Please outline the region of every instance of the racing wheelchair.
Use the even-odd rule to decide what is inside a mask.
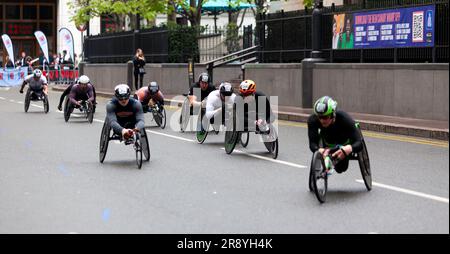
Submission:
[[[90,124],[91,122],[92,124],[95,111],[95,106],[90,102],[86,100],[82,100],[80,110],[84,115],[84,118],[86,118]],[[68,121],[72,112],[70,110],[70,100],[68,96],[65,98],[64,107],[64,116],[65,122],[69,122]]]
[[[108,148],[109,141],[114,140],[119,140],[122,144],[122,142],[126,145],[133,145],[133,149],[135,150],[136,158],[136,163],[139,170],[142,166],[143,156],[144,155],[146,161],[150,161],[150,152],[148,138],[146,133],[145,128],[139,132],[133,132],[133,135],[128,139],[124,140],[121,135],[113,132],[111,127],[108,123],[108,121],[106,118],[102,128],[100,140],[99,155],[99,160],[101,164],[104,161]]]
[[[251,132],[260,135],[267,150],[274,160],[278,157],[279,143],[278,138],[277,131],[274,126],[270,123],[264,123],[261,127],[255,126],[255,129],[250,128],[249,125],[250,120],[248,116],[257,113],[251,111],[246,113],[236,109],[236,104],[234,104],[231,112],[233,119],[229,125],[225,134],[225,150],[227,154],[231,154],[235,147],[238,142],[245,148],[249,142],[249,137]]]
[[[31,101],[43,101],[44,111],[46,113],[48,113],[49,109],[49,104],[48,97],[43,91],[43,89],[39,90],[40,91],[35,91],[28,87],[25,97],[24,107],[24,111],[27,112],[28,112]]]
[[[333,147],[330,151],[330,153],[325,159],[319,151],[316,151],[313,155],[311,162],[310,172],[309,177],[309,182],[308,182],[310,191],[313,191],[320,203],[324,203],[326,200],[326,196],[328,188],[328,172],[330,169],[334,169],[334,167],[339,161],[331,157],[331,154],[341,148],[339,147]],[[349,155],[349,160],[357,160],[360,168],[361,174],[365,184],[367,190],[370,191],[372,188],[372,177],[369,157],[366,144],[360,128],[359,123],[355,123],[356,126],[360,135],[363,148],[360,152],[356,153],[352,153]],[[323,140],[320,141],[322,148],[323,146]]]

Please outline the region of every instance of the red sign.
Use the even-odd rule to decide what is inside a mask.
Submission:
[[[86,30],[87,26],[86,24],[80,24],[82,25],[77,25],[76,27],[78,31],[83,32]]]
[[[35,30],[36,24],[32,23],[7,23],[6,26],[6,34],[10,35],[11,36],[33,36]]]

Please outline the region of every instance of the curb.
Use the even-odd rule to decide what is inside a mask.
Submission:
[[[449,131],[440,129],[429,128],[425,128],[414,126],[397,124],[382,122],[377,122],[371,121],[354,119],[359,122],[362,130],[393,134],[424,138],[447,141],[449,140]],[[278,119],[281,120],[296,122],[306,123],[309,116],[309,114],[295,113],[278,111]],[[97,91],[97,96],[106,97],[112,97],[114,93],[108,93]],[[165,99],[165,103],[170,104],[173,102],[178,104],[179,107],[181,107],[181,101],[173,100],[169,99]],[[52,90],[59,91],[63,91],[66,89],[63,87],[57,87],[53,86]]]

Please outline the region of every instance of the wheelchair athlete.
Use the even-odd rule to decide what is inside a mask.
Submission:
[[[247,121],[251,119],[256,121],[254,123],[257,128],[256,131],[268,131],[268,125],[273,123],[275,121],[275,117],[272,111],[269,100],[265,94],[259,91],[256,91],[256,83],[252,80],[245,80],[240,83],[239,89],[239,93],[243,100],[243,101],[236,100],[236,103],[244,103],[248,105],[248,109],[253,108],[255,111],[255,116],[248,115],[248,111],[244,112],[245,120]],[[266,108],[259,108],[262,104]],[[247,127],[251,129],[251,125]]]
[[[82,83],[88,83],[92,86],[94,98],[94,108],[96,104],[96,93],[95,88],[92,83],[91,81],[90,83],[89,77],[85,75],[82,75],[75,83],[68,86],[61,95],[60,98],[59,103],[57,107],[59,111],[62,111],[62,104],[66,96],[69,95],[74,85],[80,83],[80,79]]]
[[[78,83],[75,85],[73,85],[71,89],[69,94],[69,98],[68,113],[70,114],[73,112],[74,108],[79,108],[81,111],[81,104],[84,100],[92,104],[93,108],[93,112],[95,112],[95,97],[93,85],[91,84],[89,79],[87,76],[83,75],[78,79]]]
[[[337,109],[337,102],[328,96],[323,96],[314,103],[314,112],[308,119],[308,129],[309,145],[310,149],[313,153],[318,150],[322,154],[324,158],[332,152],[331,157],[338,160],[338,161],[335,167],[336,172],[341,173],[345,172],[348,168],[349,162],[349,155],[360,152],[363,148],[361,136],[352,117],[345,112]],[[321,140],[323,143],[323,147],[318,146]]]
[[[107,103],[106,108],[107,113],[106,120],[113,130],[116,135],[120,135],[122,140],[126,140],[132,137],[133,132],[144,132],[144,116],[141,103],[137,100],[133,98],[130,98],[130,89],[128,85],[124,84],[120,84],[115,87],[115,96]]]
[[[209,83],[209,77],[207,73],[201,73],[199,76],[198,81],[190,87],[190,90],[188,96],[190,107],[190,111],[192,115],[192,110],[193,106],[201,107],[202,103],[205,104],[205,100],[209,95],[209,94],[217,89],[214,86]],[[198,90],[200,90],[200,94],[199,93],[198,95]],[[200,95],[200,98],[196,96]]]
[[[222,124],[225,125],[225,112],[224,112],[226,108],[231,110],[235,100],[236,96],[233,92],[233,88],[231,84],[227,82],[223,82],[219,87],[219,90],[212,91],[207,97],[205,110],[204,117],[202,117],[202,122],[208,120],[212,125],[213,123],[214,130],[218,131],[220,127],[220,122],[216,122],[215,118],[221,114],[222,118]],[[203,126],[207,126],[204,124],[202,124],[202,129],[203,131]]]
[[[147,87],[143,87],[138,90],[134,96],[134,98],[140,101],[142,105],[143,111],[145,113],[147,113],[151,107],[152,108],[156,103],[158,106],[159,112],[161,112],[163,108],[164,102],[164,96],[160,89],[159,85],[155,81],[151,81]]]
[[[39,94],[42,92],[46,95],[48,95],[48,85],[46,77],[42,75],[42,71],[39,69],[35,69],[31,75],[26,76],[23,82],[19,92],[23,93],[24,86],[28,84],[30,88],[35,94]],[[33,98],[31,99],[35,99],[37,98]]]

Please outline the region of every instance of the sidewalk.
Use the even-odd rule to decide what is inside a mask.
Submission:
[[[348,112],[355,120],[359,122],[362,129],[371,131],[403,135],[449,141],[449,125],[448,121],[425,120],[390,116],[355,113]],[[307,122],[308,117],[312,113],[312,109],[305,109],[297,107],[279,106],[278,109],[278,119],[297,122]],[[172,102],[179,103],[180,108],[182,101],[172,99],[177,95],[170,95],[164,94],[166,104],[170,104]],[[97,91],[97,96],[112,97],[113,93],[111,92]],[[63,91],[66,86],[57,85],[52,87],[53,90],[59,91]]]

